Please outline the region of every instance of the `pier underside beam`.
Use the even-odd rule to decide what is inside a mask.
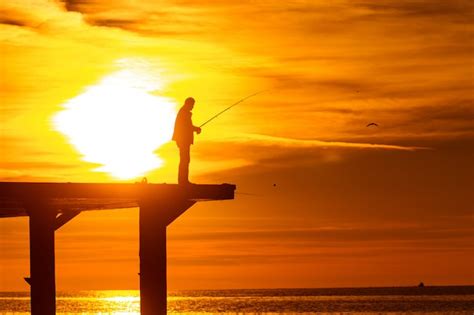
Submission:
[[[62,213],[58,216],[56,218],[55,226],[55,230],[57,230],[70,221],[82,212],[80,211],[75,211],[71,210]]]
[[[56,217],[56,211],[51,208],[40,203],[36,203],[27,209],[29,216],[30,259],[31,307],[31,315],[54,315],[56,307],[55,276],[55,240],[54,236]]]
[[[30,277],[25,278],[31,289],[31,314],[36,315],[55,315],[55,264],[54,241],[55,231],[78,215],[81,211],[134,208],[139,206],[140,234],[140,271],[141,313],[147,315],[157,315],[166,314],[167,309],[166,248],[166,227],[198,201],[227,200],[234,199],[235,185],[228,184],[210,185],[195,184],[186,186],[170,184],[92,183],[46,183],[0,182],[0,218],[29,216],[30,244]]]

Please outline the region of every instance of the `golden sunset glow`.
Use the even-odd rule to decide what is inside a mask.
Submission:
[[[177,184],[179,150],[171,140],[176,114],[188,96],[196,99],[191,119],[197,127],[228,106],[250,94],[266,90],[236,106],[203,127],[191,148],[189,181],[199,184],[237,184],[235,201],[198,203],[168,227],[168,289],[331,287],[417,285],[421,280],[428,284],[474,284],[473,158],[474,154],[474,0],[339,0],[251,1],[157,0],[6,0],[0,2],[0,181],[33,182],[135,183],[145,176],[149,183]],[[138,208],[123,210],[83,212],[56,232],[57,289],[138,289]],[[28,217],[0,219],[0,291],[30,290],[23,278],[29,274]]]
[[[162,80],[148,72],[145,61],[138,62],[124,60],[120,60],[119,64],[123,69],[102,78],[98,84],[85,88],[84,92],[64,103],[65,109],[54,116],[54,124],[57,130],[62,132],[83,156],[84,161],[102,165],[96,171],[107,172],[120,179],[134,178],[161,166],[164,162],[153,152],[162,145],[170,141],[176,114],[176,104],[167,98],[149,94],[163,88]]]

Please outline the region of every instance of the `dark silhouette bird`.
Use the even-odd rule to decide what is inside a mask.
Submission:
[[[375,126],[376,127],[380,126],[376,123],[373,122],[366,125],[368,126],[365,127]]]
[[[278,186],[274,183],[273,186],[274,187]]]

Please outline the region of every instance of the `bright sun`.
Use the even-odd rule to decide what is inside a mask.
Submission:
[[[162,87],[163,83],[159,78],[150,74],[146,64],[121,60],[119,63],[122,69],[103,78],[98,84],[89,87],[81,94],[69,100],[63,105],[65,109],[54,116],[53,120],[55,128],[67,136],[86,161],[103,165],[95,170],[105,172],[121,179],[128,179],[140,176],[153,169],[160,167],[164,162],[153,152],[171,139],[176,111],[176,104],[164,97],[155,96],[149,93]]]

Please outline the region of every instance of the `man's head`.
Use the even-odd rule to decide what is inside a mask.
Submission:
[[[189,110],[192,110],[194,106],[195,102],[195,99],[191,97],[190,97],[186,98],[186,99],[184,103],[184,107]]]

